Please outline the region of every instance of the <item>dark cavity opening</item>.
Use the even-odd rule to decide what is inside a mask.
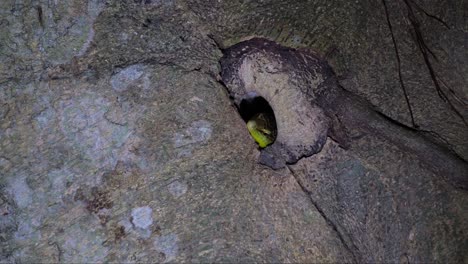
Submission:
[[[243,120],[247,123],[252,119],[261,118],[261,122],[257,122],[263,127],[268,131],[272,134],[264,134],[267,136],[272,138],[272,143],[276,140],[277,132],[277,127],[275,115],[273,110],[267,100],[260,96],[251,96],[253,97],[246,98],[242,100],[239,106],[239,112]]]

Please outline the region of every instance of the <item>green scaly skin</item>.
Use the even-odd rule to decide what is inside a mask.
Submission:
[[[264,114],[260,113],[261,114],[257,114],[253,117],[247,122],[247,127],[251,135],[261,148],[264,148],[274,142],[275,137],[274,133],[273,128],[270,127],[270,123]]]

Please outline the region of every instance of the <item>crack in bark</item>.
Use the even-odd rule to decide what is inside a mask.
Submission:
[[[464,158],[459,155],[458,154],[454,149],[455,149],[455,146],[441,135],[435,131],[429,130],[420,129],[419,131],[430,135],[434,138],[441,141],[446,145],[448,150],[461,159],[465,160]]]
[[[440,134],[435,131],[427,130],[420,128],[417,129],[406,125],[395,119],[379,111],[375,111],[378,115],[384,119],[392,124],[410,132],[416,133],[420,136],[442,148],[446,149],[450,153],[462,160],[467,161],[455,151],[455,146]],[[445,145],[441,144],[442,141]]]
[[[451,109],[456,115],[460,117],[463,123],[468,127],[468,123],[464,117],[453,104],[443,90],[439,82],[440,77],[438,77],[435,71],[429,58],[428,53],[432,55],[437,62],[437,59],[435,55],[429,48],[426,44],[424,40],[420,26],[412,7],[410,1],[408,0],[403,0],[407,8],[408,13],[408,17],[413,28],[414,33],[416,38],[416,43],[422,55],[431,78],[438,94],[441,99],[448,104]],[[453,95],[453,96],[457,97],[453,90],[447,87],[447,88]]]
[[[447,23],[438,17],[429,13],[413,1],[409,0],[403,0],[407,8],[409,20],[413,29],[417,46],[422,55],[430,76],[438,94],[438,95],[462,121],[468,127],[468,122],[458,109],[452,103],[447,95],[443,90],[441,84],[449,91],[457,101],[461,101],[458,97],[453,89],[452,89],[437,75],[429,58],[429,53],[437,63],[438,59],[435,53],[429,48],[424,40],[420,26],[412,7],[413,5],[427,16],[432,18],[443,24],[446,28],[450,29]],[[412,108],[407,94],[407,90],[403,80],[401,69],[401,61],[399,52],[392,26],[387,6],[386,0],[382,0],[386,17],[387,23],[391,36],[395,52],[397,63],[398,73],[400,85],[403,91],[408,109],[409,110],[412,122],[412,126],[416,129],[420,127],[415,123]]]
[[[386,0],[382,0],[382,1],[384,8],[388,27],[390,31],[391,36],[395,52],[397,63],[398,74],[400,85],[403,91],[406,103],[410,114],[412,126],[415,128],[419,127],[418,126],[415,122],[413,113],[411,105],[408,96],[405,84],[404,83],[402,74],[401,69],[401,62],[399,52],[394,34],[387,7],[386,2]]]
[[[57,262],[61,263],[60,262],[62,261],[62,257],[63,253],[60,247],[57,242],[54,242],[50,243],[49,241],[49,245],[54,246],[56,248],[57,254]]]
[[[418,9],[422,12],[427,16],[437,21],[447,28],[447,29],[451,29],[447,23],[442,19],[435,15],[429,13],[414,1],[411,1],[415,6]]]
[[[351,255],[354,263],[360,263],[362,258],[358,255],[360,251],[350,238],[352,246],[349,246],[346,241],[343,234],[339,231],[337,225],[327,216],[323,210],[316,201],[312,198],[312,194],[303,184],[299,177],[295,173],[293,169],[292,169],[290,165],[286,165],[286,167],[294,178],[297,183],[300,187],[303,192],[308,196],[310,202],[323,218],[325,221],[332,229],[337,235],[338,238],[345,248]]]

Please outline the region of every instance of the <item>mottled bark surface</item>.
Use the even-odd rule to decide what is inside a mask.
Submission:
[[[63,1],[5,1],[0,5],[0,262],[158,262],[183,261],[206,262],[467,262],[468,232],[468,195],[461,176],[455,179],[446,170],[458,168],[457,175],[462,175],[468,158],[467,108],[468,80],[466,1],[203,1],[180,1],[162,0],[126,1],[75,0]],[[316,103],[324,114],[335,113],[343,123],[329,119],[330,133],[321,146],[292,164],[276,170],[258,163],[262,155],[248,133],[220,77],[222,49],[256,36],[267,38],[287,47],[310,49],[331,66],[340,85],[340,107],[325,100]],[[351,139],[346,145],[339,140],[343,126]],[[423,155],[414,148],[432,150]]]

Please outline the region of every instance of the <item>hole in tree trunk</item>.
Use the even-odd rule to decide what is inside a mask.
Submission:
[[[242,118],[246,123],[249,131],[252,136],[262,149],[263,148],[271,144],[276,140],[277,132],[277,127],[274,112],[267,100],[260,96],[258,96],[254,93],[249,93],[247,97],[242,100],[239,106],[239,112]]]

